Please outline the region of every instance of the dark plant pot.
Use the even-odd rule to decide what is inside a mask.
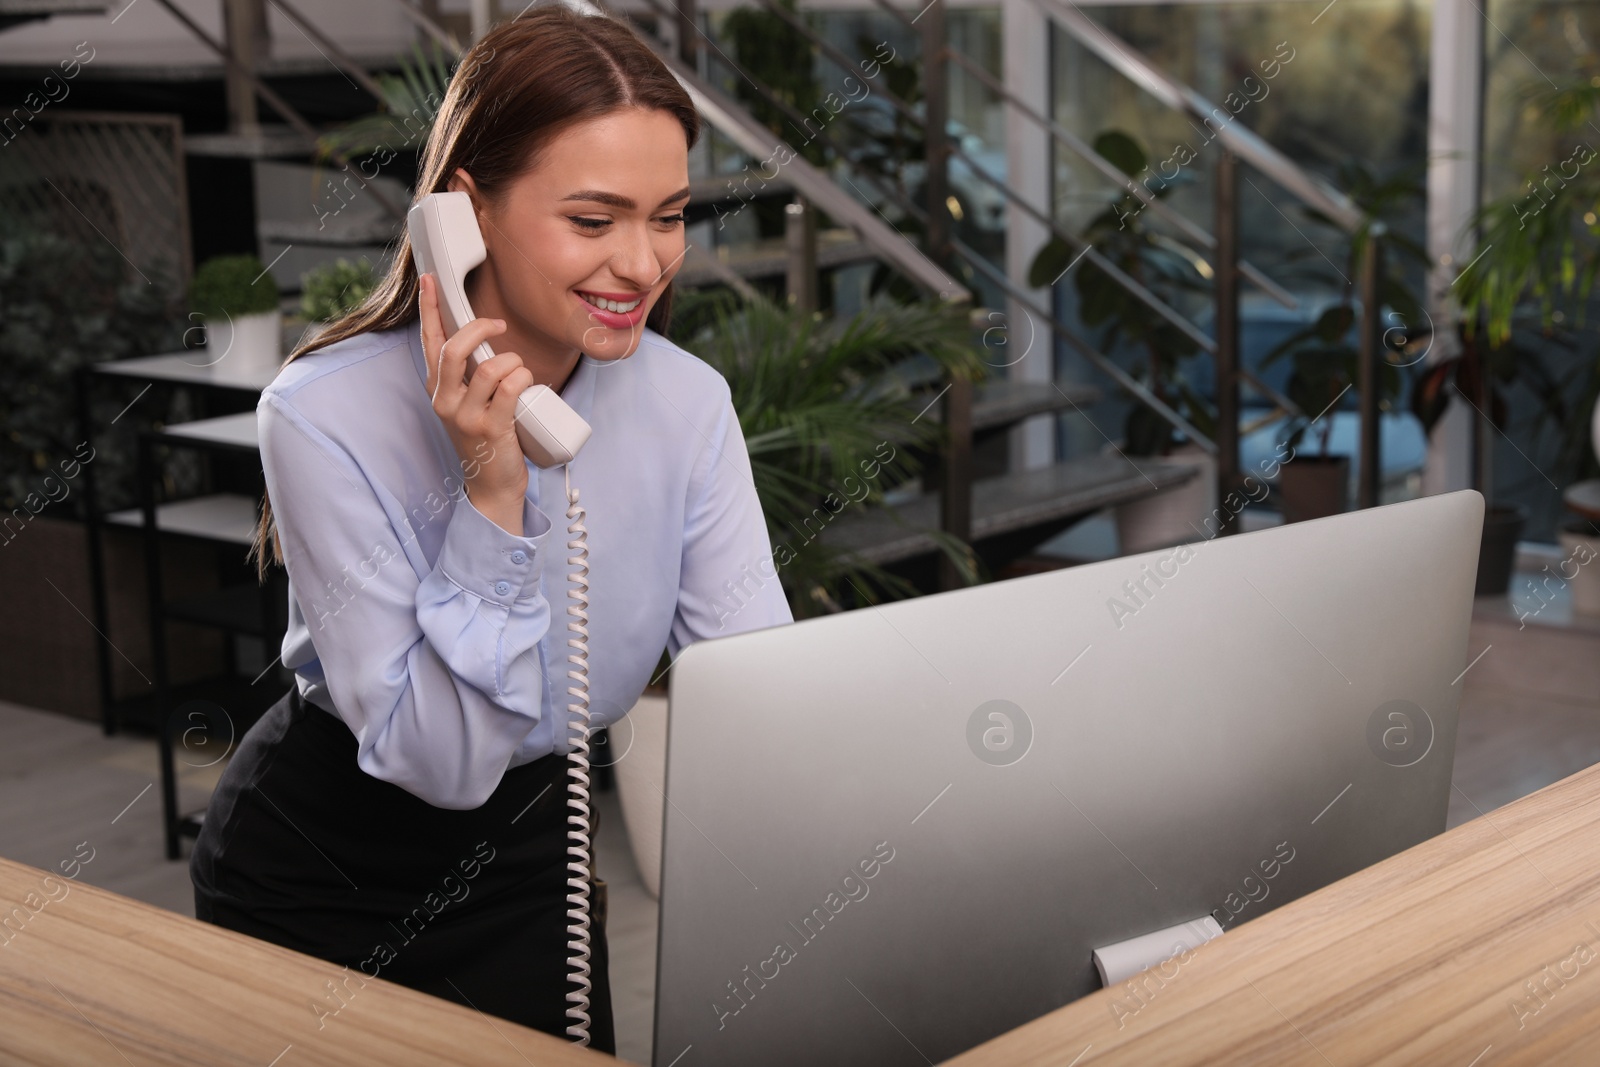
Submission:
[[[1519,506],[1511,507],[1494,506],[1486,509],[1476,579],[1475,596],[1498,596],[1506,594],[1513,571],[1516,546],[1527,517],[1526,509]]]
[[[1349,458],[1345,456],[1308,455],[1298,454],[1283,466],[1279,474],[1279,496],[1284,523],[1290,523],[1342,513],[1347,509],[1349,470]]]

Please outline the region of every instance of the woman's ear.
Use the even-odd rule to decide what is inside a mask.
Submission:
[[[464,169],[458,167],[451,176],[447,184],[447,190],[454,192],[467,192],[476,204],[478,200],[478,192],[472,178]]]

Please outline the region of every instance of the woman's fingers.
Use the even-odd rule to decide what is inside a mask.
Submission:
[[[533,374],[522,364],[520,357],[516,357],[516,364],[500,377],[489,405],[488,416],[492,426],[504,425],[514,419],[517,401],[523,392],[534,384]]]
[[[518,395],[532,383],[532,376],[515,353],[500,353],[467,373],[471,353],[489,339],[506,332],[504,320],[476,318],[449,335],[440,307],[437,279],[429,274],[419,277],[419,313],[427,373],[426,383],[434,411],[445,427],[464,465],[469,496],[490,510],[513,510],[526,491],[528,473],[511,424]]]
[[[419,276],[419,313],[427,374],[426,386],[431,398],[437,402],[437,386],[442,379],[439,373],[440,355],[445,339],[445,333],[437,302],[437,283],[432,275],[424,274]]]
[[[426,274],[420,287],[419,312],[422,322],[425,355],[429,369],[428,387],[436,412],[446,417],[457,409],[468,395],[466,380],[470,354],[485,341],[504,332],[506,328],[504,320],[481,318],[473,319],[447,338],[438,305],[436,280]],[[478,404],[486,403],[488,394],[486,390]]]
[[[513,353],[500,353],[490,360],[477,366],[473,371],[460,404],[460,411],[463,416],[471,415],[487,418],[487,422],[479,426],[480,433],[490,434],[503,423],[495,421],[499,413],[489,406],[501,380],[522,366],[521,358]]]

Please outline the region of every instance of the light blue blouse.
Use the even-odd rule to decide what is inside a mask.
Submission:
[[[430,402],[419,327],[415,324],[349,339],[290,361],[262,394],[257,410],[263,468],[289,578],[289,622],[281,653],[304,699],[338,715],[358,738],[358,767],[443,809],[480,807],[509,768],[569,748],[567,676],[568,528],[562,469],[539,470],[531,462],[521,538],[508,533],[477,510],[462,489],[462,464]],[[589,584],[589,688],[592,726],[615,722],[633,706],[666,649],[672,657],[696,640],[790,622],[729,388],[717,370],[648,329],[633,356],[619,362],[581,360],[561,394],[594,431],[570,469],[587,516]]]

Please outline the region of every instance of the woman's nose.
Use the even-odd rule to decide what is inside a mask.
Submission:
[[[638,291],[653,289],[670,265],[662,261],[650,234],[641,228],[630,232],[620,239],[620,245],[610,258],[610,266],[619,281]]]

